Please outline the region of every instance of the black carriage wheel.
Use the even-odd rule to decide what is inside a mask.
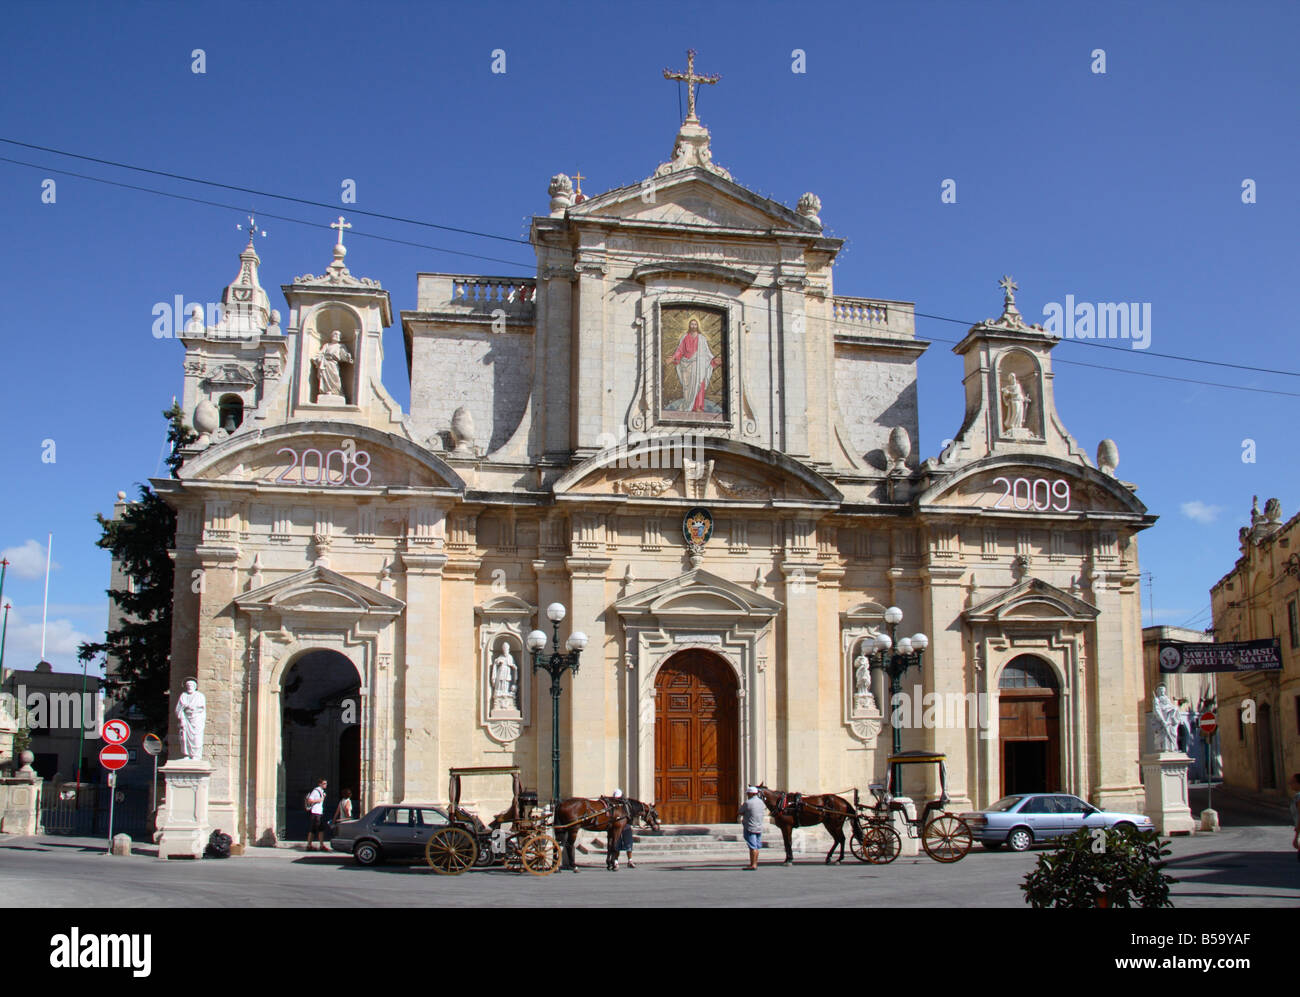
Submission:
[[[428,839],[425,849],[426,862],[436,873],[446,875],[459,875],[472,866],[477,861],[479,849],[473,836],[467,831],[458,827],[447,827],[434,832]]]
[[[963,819],[951,814],[943,814],[933,819],[926,825],[922,838],[922,845],[927,854],[934,860],[945,863],[956,862],[963,858],[971,848],[973,839],[968,826]]]
[[[867,860],[873,864],[890,864],[901,854],[901,838],[898,833],[891,825],[883,824],[873,825],[864,839],[864,850],[867,856]]]

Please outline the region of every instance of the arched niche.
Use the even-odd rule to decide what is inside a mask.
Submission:
[[[1030,351],[1014,347],[1005,351],[999,356],[996,367],[996,409],[998,413],[999,437],[1010,440],[1045,439],[1042,370],[1038,359]]]
[[[360,316],[348,306],[330,301],[312,310],[303,321],[302,342],[305,364],[302,369],[301,402],[329,406],[354,406],[358,404],[360,379],[362,322]],[[338,381],[334,383],[335,370]]]

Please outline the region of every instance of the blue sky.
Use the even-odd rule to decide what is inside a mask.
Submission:
[[[74,669],[76,640],[103,632],[108,564],[92,515],[159,470],[163,410],[181,387],[181,345],[151,336],[156,302],[214,300],[236,272],[243,217],[252,206],[270,234],[259,242],[263,282],[280,308],[279,285],[328,264],[343,178],[357,181],[358,208],[520,239],[546,205],[549,176],[581,170],[588,193],[641,180],[669,156],[678,120],[678,88],[660,75],[698,49],[697,70],[723,74],[699,99],[716,158],[743,184],[792,206],[807,189],[820,195],[827,232],[849,240],[835,271],[836,292],[916,301],[918,312],[972,322],[999,313],[998,276],[1013,273],[1030,322],[1053,300],[1150,302],[1151,351],[1278,369],[1300,369],[1290,297],[1297,287],[1297,7],[1293,4],[1098,3],[732,4],[223,4],[9,4],[0,67],[0,137],[337,206],[327,209],[181,183],[0,143],[0,172],[0,214],[5,228],[1,547],[13,561],[4,592],[13,609],[5,665],[30,668],[38,654],[45,535],[55,533],[48,656],[58,668]],[[1117,440],[1123,477],[1162,520],[1141,537],[1142,568],[1153,573],[1156,622],[1208,624],[1208,587],[1232,566],[1252,495],[1280,496],[1287,518],[1300,500],[1293,430],[1300,401],[1300,378],[1196,365],[1066,340],[1055,349],[1057,407],[1067,427],[1091,454],[1104,436]],[[354,216],[348,261],[354,273],[381,279],[397,310],[415,307],[416,272],[530,273],[528,246]],[[920,362],[921,454],[933,455],[961,422],[960,360],[949,351],[964,326],[919,317],[918,334],[935,342]],[[399,327],[387,333],[385,383],[404,404],[408,395]],[[231,208],[197,204],[63,176],[58,168],[216,201]],[[1239,391],[1064,364],[1065,360],[1250,387]],[[495,263],[371,238],[376,235],[497,258]],[[956,180],[957,203],[941,204],[941,182]],[[1241,203],[1244,179],[1257,183],[1257,204]],[[491,73],[493,49],[506,51],[506,73]],[[56,202],[41,203],[43,179],[56,180]],[[206,73],[191,72],[193,49],[204,49]],[[1106,74],[1092,73],[1094,49],[1105,50]],[[806,73],[791,72],[795,48],[806,52]],[[1242,463],[1244,439],[1255,440],[1256,463]]]

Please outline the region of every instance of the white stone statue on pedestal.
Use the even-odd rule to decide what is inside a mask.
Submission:
[[[1153,698],[1152,710],[1150,716],[1150,723],[1153,734],[1153,747],[1155,751],[1178,751],[1178,729],[1181,723],[1178,708],[1168,696],[1165,685],[1157,685]]]
[[[877,712],[877,705],[870,688],[870,661],[866,651],[866,641],[859,645],[859,652],[854,661],[854,707],[855,713],[872,713]]]
[[[176,709],[184,758],[197,760],[202,758],[204,732],[206,721],[206,700],[204,694],[198,691],[196,681],[191,678],[185,681],[183,693],[179,696]]]
[[[346,400],[342,385],[340,370],[341,363],[351,363],[353,358],[342,344],[342,335],[340,330],[334,330],[331,334],[330,342],[324,345],[312,360],[317,372],[317,394],[316,403],[321,404],[345,404]]]
[[[519,712],[518,690],[518,667],[511,653],[509,643],[503,643],[500,651],[494,659],[491,673],[493,709]]]

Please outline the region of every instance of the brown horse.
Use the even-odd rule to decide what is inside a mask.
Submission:
[[[643,820],[654,831],[659,829],[658,815],[653,805],[629,798],[601,797],[597,799],[581,798],[570,798],[562,801],[556,806],[553,829],[563,848],[562,868],[577,872],[575,846],[579,829],[606,831],[606,869],[616,870],[615,858],[617,842],[628,824]]]
[[[838,862],[844,861],[845,836],[843,832],[844,821],[849,819],[855,839],[860,840],[863,834],[856,810],[846,799],[836,794],[804,795],[773,790],[758,784],[759,794],[782,834],[787,865],[793,863],[792,832],[794,828],[822,824],[834,839],[824,862],[829,865],[838,846],[839,852]]]

